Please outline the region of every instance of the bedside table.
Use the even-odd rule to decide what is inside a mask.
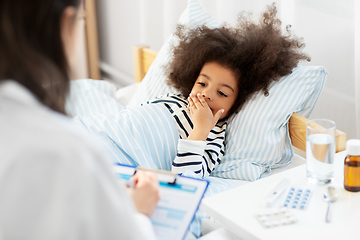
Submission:
[[[335,164],[334,181],[330,184],[320,186],[308,184],[306,176],[306,164],[279,173],[244,185],[216,195],[203,199],[201,204],[200,209],[209,215],[218,223],[241,238],[246,239],[319,239],[360,239],[360,232],[358,227],[360,223],[360,192],[354,193],[346,191],[343,187],[343,164],[346,153],[343,151],[335,155]],[[263,201],[267,194],[279,184],[284,178],[288,178],[292,185],[306,186],[313,188],[313,193],[308,206],[306,210],[289,209],[298,221],[294,224],[278,226],[270,228],[264,228],[255,217],[255,213],[263,208]],[[339,194],[337,201],[332,204],[332,219],[331,223],[325,223],[325,217],[328,203],[324,201],[323,192],[329,186],[334,186]]]

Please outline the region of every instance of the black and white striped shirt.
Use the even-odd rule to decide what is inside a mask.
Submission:
[[[210,132],[206,140],[207,141],[199,141],[187,140],[187,139],[193,128],[193,124],[190,117],[189,111],[187,107],[188,103],[187,100],[178,95],[168,94],[160,97],[146,103],[149,104],[164,104],[174,118],[179,134],[180,139],[178,143],[177,155],[172,163],[172,172],[178,173],[182,173],[186,170],[190,170],[202,177],[211,175],[210,174],[220,162],[224,154],[225,144],[225,132],[227,124],[226,122],[217,123],[215,127]]]

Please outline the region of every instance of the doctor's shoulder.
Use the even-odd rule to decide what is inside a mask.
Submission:
[[[89,164],[102,165],[104,161],[107,162],[107,154],[104,147],[99,139],[93,134],[83,127],[73,121],[71,117],[58,113],[42,105],[37,111],[33,111],[33,115],[29,118],[34,118],[25,130],[31,137],[27,143],[20,144],[23,146],[27,145],[24,152],[29,156],[37,156],[38,160],[46,161],[47,163],[51,162],[55,165],[67,166],[72,168],[89,166]],[[39,123],[33,123],[36,119]]]
[[[107,161],[106,152],[99,142],[96,137],[91,135],[87,130],[74,123],[71,117],[64,115],[53,110],[39,102],[29,90],[14,81],[10,81],[0,84],[0,154],[2,157],[2,165],[13,164],[32,168],[43,165],[50,166],[70,166],[76,164],[83,166],[88,166],[90,162],[98,164],[101,162]]]
[[[54,140],[53,145],[55,147],[59,147],[60,151],[67,151],[69,155],[72,155],[80,157],[103,158],[107,158],[107,156],[105,148],[98,136],[91,132],[80,124],[73,121],[71,117],[60,114],[53,112],[53,117],[54,125],[60,127],[53,129]]]

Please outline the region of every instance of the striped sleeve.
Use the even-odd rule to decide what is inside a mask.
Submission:
[[[178,145],[177,154],[172,164],[172,172],[177,173],[182,173],[186,170],[191,170],[200,177],[204,177],[209,176],[216,167],[220,162],[224,154],[224,139],[225,129],[218,131],[212,129],[206,141],[197,141],[181,139],[179,140]]]
[[[203,156],[206,145],[206,141],[197,141],[182,139],[180,139],[178,143],[178,147],[177,154],[172,164],[172,172],[177,173],[182,173],[186,170],[190,170],[196,173],[197,174],[201,174],[203,171]]]

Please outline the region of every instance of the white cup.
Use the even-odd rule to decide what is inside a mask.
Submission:
[[[308,122],[306,128],[306,161],[307,177],[309,182],[313,184],[323,185],[329,183],[333,180],[334,165],[335,145],[335,131],[336,127],[335,122],[327,119],[315,119]]]

